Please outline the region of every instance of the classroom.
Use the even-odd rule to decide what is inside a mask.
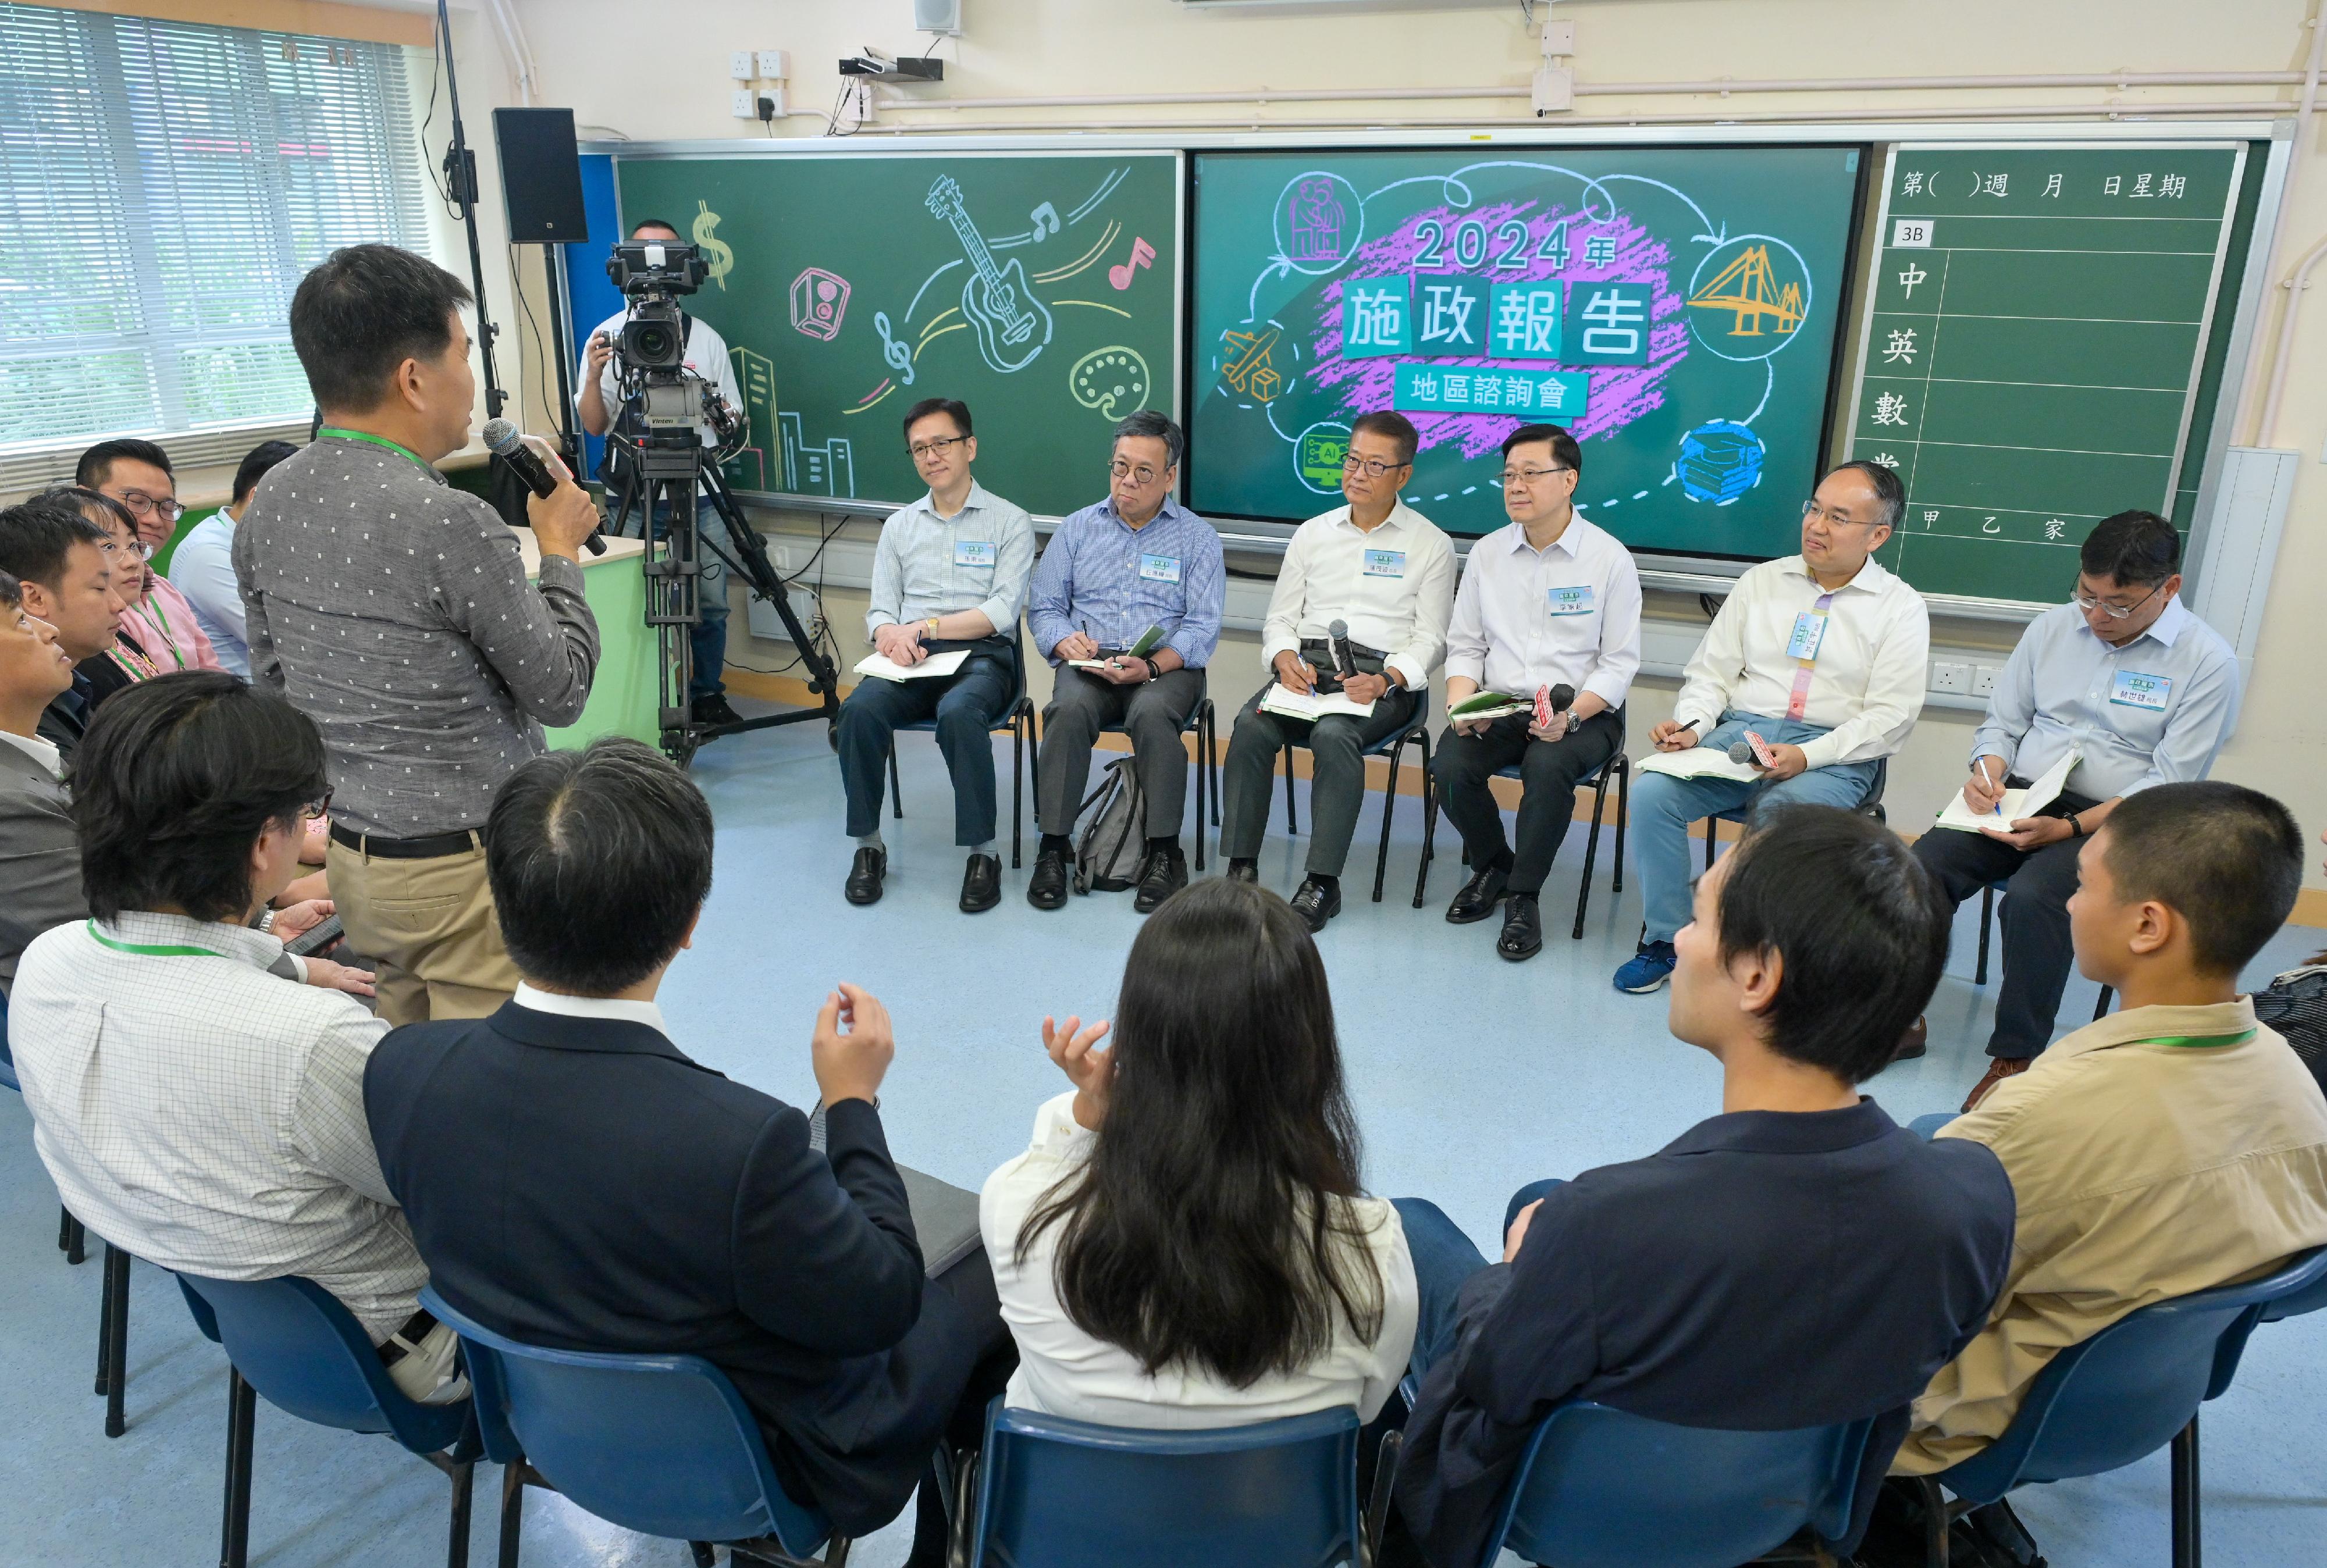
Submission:
[[[2327,318],[2307,291],[2327,252],[2327,0],[1919,5],[1896,0],[0,0],[0,1563],[381,1563],[1676,1568],[2289,1564],[2327,1559],[2327,730],[2316,695],[2327,537]]]

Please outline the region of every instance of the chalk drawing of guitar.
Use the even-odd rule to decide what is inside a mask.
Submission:
[[[976,331],[983,358],[997,372],[1011,373],[1032,362],[1050,340],[1054,327],[1051,313],[1030,290],[1021,264],[1016,258],[999,267],[966,211],[960,188],[952,177],[940,176],[931,188],[926,201],[932,215],[950,224],[973,268],[960,296],[963,313]]]

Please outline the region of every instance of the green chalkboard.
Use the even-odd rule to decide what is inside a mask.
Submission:
[[[923,397],[958,397],[974,412],[981,483],[1036,513],[1061,514],[1104,496],[1108,426],[1135,408],[1175,406],[1180,253],[1176,154],[961,154],[864,151],[770,156],[616,157],[616,182],[624,224],[660,216],[691,235],[709,257],[715,275],[686,305],[726,337],[752,419],[752,444],[728,472],[741,490],[902,504],[923,493],[899,429],[903,411]]]
[[[2058,602],[2073,583],[2076,548],[2100,518],[2135,507],[2166,513],[2187,533],[2228,331],[2220,329],[2235,297],[2261,168],[2243,143],[2012,147],[1903,145],[1892,151],[1852,433],[1852,455],[1892,463],[1909,491],[1905,521],[1882,558],[1924,593],[2034,602]]]
[[[1190,499],[1205,514],[1295,520],[1337,504],[1346,431],[1360,412],[1396,406],[1414,419],[1423,438],[1406,499],[1449,533],[1473,537],[1502,526],[1499,444],[1522,421],[1567,424],[1584,453],[1577,509],[1637,550],[1751,561],[1790,552],[1824,445],[1855,214],[1863,182],[1861,149],[1839,147],[1226,152],[1195,157]]]

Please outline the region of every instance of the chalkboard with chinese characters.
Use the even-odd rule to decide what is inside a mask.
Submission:
[[[2059,602],[2073,585],[2077,547],[2099,518],[2130,508],[2162,512],[2188,532],[2226,337],[2229,303],[2236,294],[2258,160],[2240,142],[2047,147],[1902,144],[1891,152],[1851,434],[1851,455],[1892,465],[1908,489],[1904,524],[1879,557],[1924,593],[2032,602]]]
[[[1503,526],[1499,443],[1521,423],[1558,422],[1578,437],[1584,459],[1577,509],[1637,550],[1751,561],[1792,552],[1826,437],[1853,223],[1864,181],[1858,147],[1810,147],[1500,148],[1201,152],[1192,159],[1195,247],[1190,402],[1190,502],[1207,516],[1294,521],[1338,505],[1350,425],[1362,412],[1396,407],[1416,422],[1422,442],[1405,499],[1451,534],[1474,537]]]

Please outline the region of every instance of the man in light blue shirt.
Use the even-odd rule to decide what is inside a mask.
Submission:
[[[1188,760],[1180,736],[1205,688],[1203,671],[1218,641],[1226,586],[1222,548],[1211,525],[1172,499],[1185,441],[1180,427],[1162,414],[1144,409],[1119,422],[1114,435],[1109,498],[1064,519],[1035,569],[1027,621],[1036,648],[1057,669],[1052,702],[1044,713],[1037,770],[1038,815],[1042,835],[1027,897],[1037,909],[1056,910],[1065,902],[1074,820],[1087,784],[1092,748],[1101,729],[1121,726],[1130,734],[1145,809],[1146,855],[1136,882],[1162,891],[1148,907],[1187,881],[1179,834],[1185,801]],[[1158,636],[1143,656],[1132,651],[1152,629]]]
[[[2000,880],[2007,883],[2002,910],[2003,973],[1986,1072],[1965,1103],[1967,1112],[2000,1079],[2025,1070],[2049,1042],[2073,957],[2067,902],[2078,887],[2078,850],[2125,797],[2157,784],[2205,779],[2234,727],[2241,692],[2236,655],[2224,639],[2179,602],[2181,539],[2173,527],[2154,513],[2132,509],[2102,520],[2081,546],[2076,596],[2033,621],[2005,667],[1972,747],[1973,761],[1962,798],[1977,816],[1996,813],[2005,788],[2025,786],[2073,751],[2079,758],[2060,797],[2034,816],[2005,821],[1976,834],[1936,826],[1916,841],[1916,854],[1956,906]]]
[[[266,471],[298,450],[292,443],[278,440],[263,443],[245,456],[237,471],[230,503],[191,528],[173,551],[166,577],[194,609],[196,620],[223,667],[247,681],[251,677],[243,606],[231,559],[234,527]]]
[[[872,904],[882,896],[887,854],[879,831],[886,765],[900,725],[933,720],[956,793],[957,844],[969,850],[958,907],[970,913],[992,909],[999,900],[995,764],[989,732],[1005,717],[1022,683],[1016,632],[1035,553],[1032,523],[1025,510],[983,490],[971,476],[977,450],[968,407],[955,399],[928,398],[912,406],[902,420],[907,445],[930,492],[885,520],[877,548],[865,626],[877,653],[908,670],[938,654],[960,651],[967,655],[952,676],[861,680],[840,708],[836,742],[846,801],[846,830],[858,845],[844,892],[852,904]]]

